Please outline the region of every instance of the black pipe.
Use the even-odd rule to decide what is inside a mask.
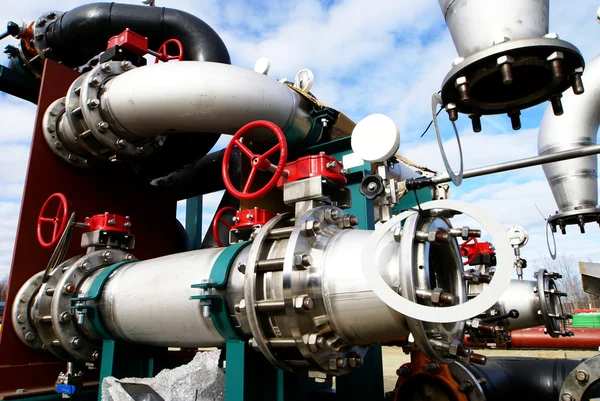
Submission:
[[[72,68],[78,67],[84,64],[90,59],[106,49],[107,41],[113,36],[120,34],[127,28],[148,38],[150,50],[157,50],[167,39],[175,38],[181,41],[184,49],[184,60],[191,60],[217,62],[227,64],[231,63],[228,51],[222,40],[212,28],[200,19],[188,13],[178,10],[166,8],[110,3],[93,3],[77,7],[65,13],[54,23],[48,27],[46,38],[47,44],[52,50],[53,58]]]
[[[525,400],[548,401],[555,401],[559,399],[561,387],[569,374],[581,361],[569,359],[555,359],[504,357],[493,357],[488,359],[486,365],[472,365],[468,368],[480,382],[486,397],[486,401]]]
[[[200,159],[193,162],[184,167],[174,171],[167,168],[167,174],[155,178],[149,173],[151,168],[157,165],[165,167],[163,163],[152,163],[152,161],[136,166],[136,172],[154,187],[160,190],[166,190],[179,200],[185,199],[204,194],[207,194],[225,189],[221,173],[222,162],[225,150],[223,149],[218,151],[210,153]],[[237,183],[241,178],[241,156],[238,148],[234,148],[230,160],[230,177],[232,182]],[[183,149],[194,149],[189,147]]]

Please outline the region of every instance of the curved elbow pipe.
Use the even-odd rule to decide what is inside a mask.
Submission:
[[[212,28],[200,19],[188,13],[174,9],[112,3],[93,3],[77,7],[65,13],[54,23],[49,26],[46,32],[46,40],[48,47],[52,49],[53,58],[70,67],[79,67],[93,57],[106,49],[107,42],[112,36],[120,34],[127,28],[148,38],[150,48],[156,50],[168,39],[175,38],[182,42],[184,50],[184,60],[207,61],[230,64],[230,57],[226,47],[222,40]]]
[[[257,120],[268,120],[278,125],[286,134],[289,146],[299,145],[313,128],[313,122],[310,113],[313,105],[292,89],[272,78],[241,67],[215,63],[182,62],[178,63],[161,63],[135,69],[116,77],[107,83],[101,98],[100,112],[104,114],[108,121],[124,134],[141,138],[185,132],[233,134],[247,123]],[[262,136],[253,140],[265,141]]]
[[[565,113],[561,116],[555,116],[551,106],[546,110],[540,128],[538,140],[538,155],[545,155],[576,148],[596,144],[597,131],[600,124],[600,58],[595,58],[586,69],[586,91],[582,94],[577,96],[570,92],[564,96],[562,102]],[[558,224],[564,234],[566,225],[573,224],[579,225],[582,232],[584,224],[591,221],[597,221],[600,211],[597,207],[598,203],[597,164],[596,155],[542,165],[559,210],[548,220],[555,231]]]

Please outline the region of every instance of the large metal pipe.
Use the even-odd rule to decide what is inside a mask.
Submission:
[[[600,122],[600,58],[595,58],[588,66],[586,70],[586,91],[577,97],[572,93],[567,93],[562,100],[564,110],[564,114],[559,117],[555,116],[551,107],[546,110],[540,128],[538,140],[538,152],[541,156],[571,149],[579,148],[596,144],[597,133]],[[552,220],[570,216],[596,209],[598,202],[597,167],[597,155],[543,165],[543,168],[559,210],[557,215],[552,216]],[[575,220],[566,224],[579,222]]]
[[[559,397],[561,386],[571,371],[578,365],[579,361],[567,359],[551,359],[535,358],[496,357],[488,359],[486,365],[471,365],[467,367],[477,380],[475,392],[483,391],[486,401],[523,400],[556,401]]]
[[[512,280],[508,289],[500,299],[498,304],[502,310],[498,314],[506,314],[512,310],[517,310],[519,314],[518,318],[512,318],[506,319],[506,330],[517,330],[525,328],[533,327],[544,324],[544,317],[537,311],[541,311],[540,300],[537,289],[538,289],[537,281],[517,280]]]
[[[209,61],[230,64],[230,58],[226,46],[218,35],[210,26],[195,16],[180,10],[166,8],[112,3],[92,3],[77,7],[65,13],[55,22],[49,25],[45,34],[46,46],[52,49],[53,58],[71,67],[77,67],[84,64],[90,59],[106,49],[106,43],[113,36],[121,33],[128,28],[148,38],[150,48],[156,50],[168,39],[175,38],[182,42],[185,60]]]
[[[600,347],[600,329],[590,328],[579,328],[569,327],[569,330],[575,334],[571,337],[565,337],[553,338],[547,335],[544,327],[537,327],[515,331],[511,333],[510,347],[515,348],[532,348],[543,349],[547,348],[558,349],[577,349],[598,350]]]
[[[455,46],[460,57],[467,57],[477,52],[485,49],[493,45],[495,40],[506,37],[513,40],[543,37],[548,32],[549,0],[439,0],[439,4],[451,34]]]
[[[313,122],[309,114],[312,105],[292,89],[272,78],[245,68],[217,63],[182,62],[178,63],[161,63],[135,69],[118,76],[108,82],[101,98],[101,113],[107,116],[110,122],[127,134],[139,137],[147,137],[184,132],[233,134],[244,125],[255,120],[270,120],[286,132],[289,146],[298,145],[310,132]]]

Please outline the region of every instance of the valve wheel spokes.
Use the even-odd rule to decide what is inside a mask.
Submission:
[[[225,219],[224,219],[223,215],[228,212],[233,212],[234,216],[238,210],[233,207],[228,206],[220,209],[215,215],[213,219],[212,226],[212,232],[216,243],[220,248],[225,246],[220,239],[219,234],[219,224],[224,224],[230,231],[233,225]]]
[[[38,241],[42,247],[49,248],[56,245],[67,226],[68,202],[65,196],[61,193],[55,193],[47,199],[41,208],[37,223],[37,233]],[[54,199],[59,199],[59,206],[54,216],[55,217],[47,217],[46,214],[47,209]],[[49,224],[53,224],[52,237],[50,241],[45,240],[42,234],[42,227]]]
[[[468,265],[473,262],[476,257],[479,255],[477,247],[478,242],[476,238],[475,237],[471,237],[466,241],[460,244],[459,248],[460,248],[462,254],[462,252],[464,248],[464,253],[463,257],[468,257],[468,248],[465,246],[472,242],[473,242],[474,246],[474,252],[468,260],[464,262],[463,263],[464,266]]]
[[[163,43],[157,52],[160,57],[155,58],[155,64],[159,62],[159,61],[166,62],[170,60],[174,60],[183,61],[184,53],[183,46],[180,40],[174,39],[169,39]],[[168,52],[168,44],[173,44],[177,45],[178,50],[178,54],[174,55],[170,55]]]
[[[239,199],[246,200],[251,200],[259,198],[267,194],[275,185],[283,173],[285,165],[287,161],[287,145],[285,137],[282,130],[275,124],[271,122],[263,120],[259,120],[250,123],[241,128],[234,136],[225,151],[222,167],[222,174],[225,185],[228,191],[234,196]],[[246,133],[254,128],[268,128],[277,138],[278,143],[262,154],[256,154],[249,149],[241,140]],[[244,185],[242,191],[238,191],[233,185],[229,176],[229,163],[232,151],[235,147],[239,148],[241,153],[247,157],[250,161],[251,169]],[[250,193],[250,189],[256,177],[258,171],[268,171],[273,173],[273,175],[267,184],[258,190]],[[274,164],[268,159],[278,152],[280,153],[278,163]]]

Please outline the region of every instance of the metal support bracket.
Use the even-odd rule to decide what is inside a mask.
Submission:
[[[207,301],[210,305],[210,317],[214,326],[225,340],[239,340],[244,338],[232,323],[229,315],[226,301],[223,296],[216,294],[210,294],[210,289],[217,288],[222,288],[226,285],[231,267],[235,258],[251,242],[247,241],[231,245],[224,250],[218,257],[211,270],[209,282],[204,283],[194,284],[190,287],[206,290],[206,294],[194,296],[190,296],[190,300],[194,300]]]
[[[92,303],[88,304],[87,301],[95,301],[99,299],[103,288],[108,279],[116,270],[133,261],[124,261],[113,265],[102,270],[94,280],[86,297],[72,298],[71,302],[76,304],[69,307],[70,310],[80,311],[86,314],[91,326],[97,335],[104,340],[115,340],[106,330],[100,320],[96,305]]]

